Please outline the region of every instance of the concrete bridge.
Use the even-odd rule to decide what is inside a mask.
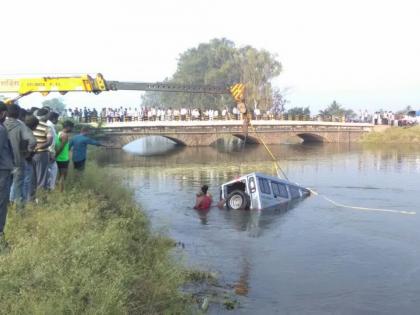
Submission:
[[[243,131],[243,122],[235,120],[217,121],[156,121],[122,122],[108,123],[101,127],[102,139],[111,145],[121,147],[135,140],[149,136],[161,136],[169,139],[180,145],[191,146],[208,146],[215,142],[219,139],[228,136],[233,136],[250,143],[260,144],[260,137],[267,144],[277,144],[284,143],[292,137],[298,136],[304,142],[318,142],[341,143],[353,142],[358,141],[363,134],[373,130],[373,125],[365,123],[349,123],[306,121],[295,121],[265,120],[251,121],[253,128],[249,127],[247,137]]]

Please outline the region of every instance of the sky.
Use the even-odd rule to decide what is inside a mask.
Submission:
[[[251,45],[259,49],[265,49],[276,55],[284,70],[272,83],[283,90],[289,102],[288,107],[309,106],[313,112],[323,109],[334,100],[349,108],[373,111],[378,109],[397,110],[409,105],[420,109],[420,41],[418,35],[420,28],[420,1],[354,0],[348,1],[334,0],[260,0],[256,1],[216,0],[155,0],[151,1],[119,0],[25,1],[7,0],[2,3],[2,16],[0,20],[2,49],[0,55],[0,77],[25,77],[62,74],[94,74],[100,72],[109,80],[149,82],[161,81],[175,72],[179,54],[203,42],[224,37],[234,41],[237,46]],[[141,92],[106,92],[99,95],[83,93],[69,93],[62,98],[68,107],[83,106],[138,106],[141,102]],[[58,96],[54,93],[46,97],[34,94],[20,100],[22,106],[39,106],[43,100]]]

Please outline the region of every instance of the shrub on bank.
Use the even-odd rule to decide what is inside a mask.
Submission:
[[[372,132],[367,134],[362,138],[362,142],[367,143],[389,143],[400,144],[407,143],[405,144],[412,143],[420,143],[420,126],[414,126],[412,127],[408,127],[404,128],[400,127],[394,127],[388,128],[382,132]]]
[[[104,173],[103,169],[89,164],[83,177],[70,179],[65,194],[56,192],[40,195],[40,205],[29,204],[23,215],[16,214],[14,210],[10,209],[6,230],[6,235],[10,249],[0,254],[0,314],[144,314],[185,313],[187,305],[179,289],[184,280],[181,270],[170,257],[170,250],[173,246],[173,242],[165,238],[151,234],[146,217],[138,208],[130,192],[122,186],[119,179]]]

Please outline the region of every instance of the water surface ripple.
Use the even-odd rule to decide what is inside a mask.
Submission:
[[[213,208],[207,212],[198,212],[192,209],[195,194],[203,183],[208,184],[214,196],[218,197],[218,186],[238,175],[256,170],[273,174],[273,168],[262,146],[233,147],[171,148],[167,151],[145,156],[119,151],[98,155],[98,163],[110,165],[121,170],[128,178],[140,203],[144,206],[155,228],[165,230],[171,237],[185,244],[186,263],[198,268],[218,272],[223,283],[241,285],[240,307],[229,314],[326,314],[418,314],[420,302],[420,148],[410,147],[384,147],[376,148],[342,145],[280,145],[271,147],[291,180],[314,189],[341,203],[358,206],[399,210],[418,211],[416,216],[361,211],[338,208],[318,197],[310,197],[287,210],[266,212],[229,211]],[[222,309],[212,306],[209,313],[219,313]]]

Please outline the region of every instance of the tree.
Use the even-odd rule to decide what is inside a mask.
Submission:
[[[287,113],[289,114],[287,115],[310,115],[310,111],[309,107],[296,107],[289,109]]]
[[[271,111],[275,114],[277,114],[281,113],[285,111],[285,107],[286,105],[289,101],[285,98],[286,90],[280,91],[280,89],[278,88],[273,88],[272,97],[272,107]]]
[[[53,99],[43,101],[42,104],[43,107],[48,107],[52,110],[60,114],[61,115],[64,113],[66,106],[62,99],[58,98],[51,98]]]
[[[355,116],[356,115],[352,109],[346,109],[341,105],[334,100],[326,109],[322,110],[320,110],[319,114],[323,116],[343,116],[351,118]]]
[[[408,112],[413,110],[412,106],[410,105],[409,105],[404,108],[405,109],[399,110],[395,113],[397,114],[402,115],[409,113]],[[380,112],[383,112],[383,110],[380,110]]]
[[[240,70],[235,63],[235,52],[234,43],[226,39],[214,39],[207,43],[200,43],[198,47],[189,49],[180,55],[176,71],[171,78],[164,81],[168,82],[181,84],[202,85],[228,86],[240,81]],[[192,93],[172,93],[146,92],[143,98],[145,106],[155,105],[160,105],[177,108],[184,106],[191,107],[197,107],[202,109],[210,107],[214,108],[234,105],[233,100],[225,95],[196,94]]]
[[[264,50],[258,50],[250,46],[238,48],[229,39],[212,39],[209,43],[201,43],[197,47],[189,49],[180,55],[176,71],[171,78],[165,80],[168,82],[181,84],[202,85],[229,86],[239,82],[246,83],[246,100],[254,105],[264,109],[270,108],[273,103],[273,92],[270,81],[281,73],[281,64],[277,61],[275,56]],[[160,105],[177,108],[182,106],[204,108],[220,108],[236,104],[229,95],[217,95],[186,93],[169,93],[147,92],[143,97],[143,106]]]
[[[241,71],[241,82],[246,83],[246,100],[250,103],[252,102],[255,107],[259,107],[262,109],[267,109],[273,106],[273,90],[271,84],[271,80],[280,74],[281,70],[281,64],[275,58],[277,57],[264,50],[259,51],[251,46],[247,46],[240,49],[237,53],[237,61]]]

